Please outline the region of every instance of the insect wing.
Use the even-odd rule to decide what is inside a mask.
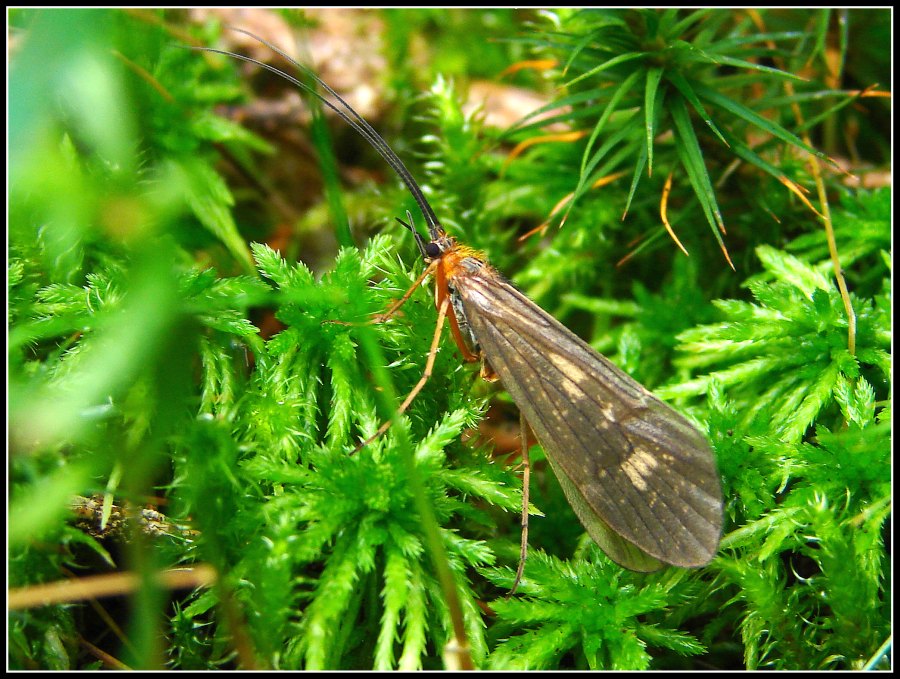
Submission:
[[[450,282],[462,301],[466,319],[488,364],[494,369],[540,441],[568,499],[590,535],[614,561],[632,570],[649,571],[661,566],[656,560],[678,566],[697,567],[710,562],[718,546],[722,520],[721,488],[712,452],[706,438],[686,420],[483,264],[468,257]]]
[[[587,503],[584,496],[572,481],[558,467],[548,453],[548,459],[570,505],[591,537],[614,562],[633,571],[650,572],[660,569],[663,565],[660,561],[650,556],[617,534],[605,523],[600,519]]]

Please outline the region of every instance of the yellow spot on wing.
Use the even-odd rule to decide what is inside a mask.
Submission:
[[[641,448],[637,448],[621,465],[622,470],[626,475],[635,487],[642,491],[648,488],[647,478],[659,464],[655,456],[649,452]]]

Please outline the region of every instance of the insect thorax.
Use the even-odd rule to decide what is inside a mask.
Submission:
[[[450,299],[460,332],[469,350],[473,355],[477,356],[481,353],[479,344],[472,331],[467,319],[460,294],[450,283],[448,286]]]
[[[478,258],[476,253],[467,249],[454,247],[445,254],[448,272],[446,279],[449,296],[455,317],[464,342],[471,353],[477,356],[481,354],[480,345],[472,330],[467,318],[461,294],[454,283],[458,276],[475,276],[486,266],[485,262]]]

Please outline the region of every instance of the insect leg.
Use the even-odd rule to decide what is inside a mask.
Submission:
[[[421,378],[398,408],[395,416],[403,413],[409,406],[431,376],[443,328],[450,302],[449,297],[445,297],[438,310],[437,323],[427,361]],[[383,423],[375,433],[356,447],[352,453],[357,452],[383,434],[392,423],[393,419]],[[420,280],[424,277],[424,273]]]
[[[387,311],[373,317],[367,324],[380,323],[386,321],[408,300],[416,288],[420,286],[426,277],[432,273],[436,268],[438,264],[438,260],[434,260],[428,265],[420,276],[406,292],[406,293],[392,304]]]
[[[437,260],[428,265],[424,271],[402,297],[394,301],[387,311],[376,315],[366,321],[360,322],[356,322],[333,320],[329,320],[323,321],[323,323],[349,326],[360,326],[376,324],[384,322],[390,318],[411,296],[414,291],[419,287],[427,276],[433,272],[437,265]]]
[[[507,597],[513,596],[523,576],[527,552],[528,538],[530,474],[530,462],[528,452],[528,425],[523,414],[520,411],[520,425],[521,451],[523,475],[520,556],[514,583]]]

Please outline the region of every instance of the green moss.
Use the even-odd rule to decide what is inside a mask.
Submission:
[[[587,541],[538,448],[533,449],[531,552],[519,594],[506,598],[518,562],[520,474],[472,432],[486,421],[487,403],[509,403],[462,363],[446,331],[428,384],[386,434],[356,452],[419,380],[437,320],[431,293],[419,289],[389,323],[364,324],[406,291],[422,270],[412,237],[392,221],[414,205],[375,155],[339,125],[315,137],[324,172],[311,161],[297,120],[278,117],[280,93],[228,60],[179,47],[217,44],[222,26],[182,11],[18,10],[11,12],[8,298],[9,436],[9,582],[14,589],[113,569],[137,573],[142,584],[129,599],[101,600],[103,616],[84,601],[9,610],[9,665],[18,669],[89,669],[109,664],[94,647],[128,665],[143,668],[436,669],[454,665],[448,644],[462,628],[476,667],[513,669],[863,669],[889,666],[890,610],[889,558],[891,398],[890,189],[850,190],[839,173],[825,173],[837,245],[855,316],[855,347],[820,220],[781,183],[785,177],[810,189],[803,132],[811,134],[816,153],[880,164],[890,148],[885,100],[853,93],[889,78],[885,11],[555,10],[393,10],[339,15],[383,34],[392,111],[372,122],[409,165],[448,231],[481,251],[532,298],[708,431],[723,479],[726,525],[718,557],[705,569],[623,572]],[[491,78],[515,60],[556,59],[556,67],[509,76],[545,99],[554,117],[499,131],[461,105],[472,78]],[[96,496],[103,511],[153,501],[164,515],[116,530],[76,515],[72,496]],[[170,592],[153,584],[157,570],[203,563],[217,569],[215,586]],[[507,164],[510,143],[532,139],[554,122],[584,134],[576,142],[535,144]],[[282,137],[230,115],[249,102],[277,119]],[[678,251],[658,217],[664,182],[672,172],[667,217],[691,257]],[[329,19],[289,14],[287,25],[314,30]],[[835,54],[844,68],[837,81],[825,65]],[[518,238],[549,219],[549,229],[520,242]],[[801,106],[808,129],[796,122],[790,104]],[[860,130],[859,144],[836,130]]]

